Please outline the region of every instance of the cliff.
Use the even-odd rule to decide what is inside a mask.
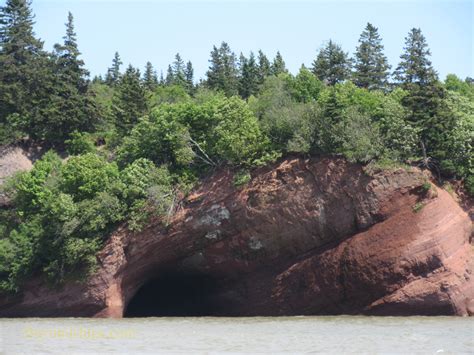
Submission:
[[[98,256],[99,268],[86,282],[69,282],[60,289],[50,289],[38,280],[31,280],[20,295],[0,298],[0,316],[60,316],[115,317],[147,315],[297,315],[308,314],[451,315],[474,315],[474,248],[469,242],[472,229],[472,221],[447,192],[432,185],[432,189],[426,189],[427,176],[418,170],[398,170],[367,175],[361,166],[338,158],[309,159],[289,158],[271,166],[254,171],[252,181],[242,188],[234,188],[232,172],[226,170],[218,172],[204,181],[191,195],[186,198],[168,226],[155,221],[140,233],[130,233],[124,225],[111,236]]]

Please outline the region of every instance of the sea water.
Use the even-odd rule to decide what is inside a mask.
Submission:
[[[230,353],[275,353],[390,354],[474,354],[474,319],[458,317],[387,317],[335,316],[313,317],[303,316],[299,317],[250,317],[239,318],[201,317],[98,319],[72,318],[43,319],[33,318],[1,320],[0,352],[4,354],[27,353],[64,354],[103,353],[121,353],[125,354],[144,353],[183,353],[187,354]]]

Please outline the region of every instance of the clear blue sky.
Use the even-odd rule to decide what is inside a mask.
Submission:
[[[474,77],[474,36],[473,32],[474,12],[473,0],[353,1],[346,0],[320,1],[236,0],[204,1],[180,0],[176,1],[90,0],[33,0],[33,8],[36,15],[35,33],[45,41],[45,46],[50,50],[54,43],[62,40],[68,10],[73,13],[80,47],[87,67],[93,75],[104,73],[110,64],[115,50],[119,51],[125,65],[130,63],[142,69],[147,61],[151,61],[157,70],[166,72],[167,67],[178,51],[185,60],[191,60],[195,68],[196,78],[203,77],[208,66],[209,53],[213,45],[226,40],[236,54],[262,49],[271,59],[279,49],[289,68],[294,74],[302,63],[310,65],[321,45],[330,38],[341,44],[352,56],[361,32],[368,21],[378,27],[391,65],[395,67],[402,51],[406,34],[413,27],[420,27],[426,37],[432,53],[433,65],[443,79],[449,73],[454,73],[463,78],[469,76]]]

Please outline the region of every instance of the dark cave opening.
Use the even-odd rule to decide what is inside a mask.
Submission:
[[[147,282],[141,287],[130,301],[124,313],[124,317],[163,317],[196,316],[209,316],[215,314],[215,307],[212,301],[212,295],[216,289],[216,281],[212,278],[206,275],[193,273],[168,272]]]

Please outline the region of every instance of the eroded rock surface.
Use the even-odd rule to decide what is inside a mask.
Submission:
[[[289,158],[275,165],[254,172],[252,181],[240,190],[233,186],[232,172],[221,171],[208,179],[184,201],[167,228],[157,221],[139,233],[132,234],[123,227],[112,235],[98,256],[100,268],[86,283],[70,282],[59,290],[51,290],[36,279],[29,282],[23,293],[14,297],[0,299],[0,316],[76,316],[121,317],[126,313],[128,305],[142,285],[164,275],[187,274],[213,281],[205,293],[206,315],[290,315],[305,314],[468,315],[474,311],[474,249],[469,243],[472,228],[472,221],[446,191],[440,189],[427,193],[422,187],[427,178],[419,170],[384,172],[369,177],[360,166],[337,158],[311,159]]]

